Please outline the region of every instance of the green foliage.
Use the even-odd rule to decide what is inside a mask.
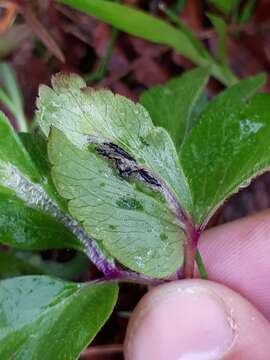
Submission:
[[[12,193],[0,189],[0,242],[7,245],[17,248],[25,249],[42,250],[54,248],[73,248],[81,250],[84,249],[82,245],[71,232],[66,229],[64,225],[54,218],[42,211],[37,210],[31,207],[27,207],[23,201]]]
[[[223,201],[238,190],[240,186],[245,186],[250,179],[268,168],[270,159],[268,149],[266,145],[270,129],[270,114],[269,110],[270,98],[267,94],[258,95],[248,100],[254,92],[265,80],[265,76],[258,76],[240,82],[211,101],[201,115],[197,125],[193,130],[183,145],[181,156],[181,162],[188,180],[194,206],[192,213],[195,221],[198,225],[206,221]]]
[[[0,112],[0,121],[1,143],[1,150],[0,155],[1,167],[3,167],[3,164],[11,164],[24,174],[30,179],[34,181],[40,181],[41,178],[24,147],[22,145],[18,137],[15,133],[4,114]]]
[[[229,14],[233,9],[239,2],[239,0],[208,0],[209,3],[211,3],[218,9],[226,14]]]
[[[226,49],[227,35],[227,25],[225,21],[220,17],[213,14],[208,14],[208,16],[213,25],[217,32],[219,38],[217,55],[219,60],[223,66],[227,65]]]
[[[184,73],[181,77],[173,79],[164,85],[158,85],[151,88],[143,93],[140,99],[141,103],[148,111],[155,125],[163,127],[168,131],[174,142],[177,149],[179,149],[183,141],[195,124],[198,117],[195,110],[201,100],[202,92],[209,76],[209,69],[201,68],[197,68],[197,69]]]
[[[40,360],[38,359],[52,360],[76,359],[79,355],[100,329],[111,313],[117,298],[117,286],[113,284],[102,285],[74,284],[43,276],[34,276],[30,277],[21,277],[0,281],[0,355],[1,359]]]
[[[27,121],[24,114],[23,104],[23,100],[21,92],[17,82],[15,74],[10,65],[6,63],[0,63],[0,84],[2,84],[3,88],[0,88],[0,100],[3,104],[14,116],[17,121],[18,128],[22,131],[27,131]]]
[[[256,0],[247,0],[240,15],[240,22],[244,23],[249,21],[251,18],[253,14],[256,3]]]
[[[48,196],[46,190],[52,194],[56,192],[49,184],[48,179],[40,173],[38,169],[33,162],[29,154],[9,124],[5,116],[0,112],[0,130],[1,134],[0,151],[0,230],[0,242],[19,248],[34,249],[41,249],[71,247],[82,249],[82,244],[57,220],[52,215],[55,209],[51,212],[47,211],[51,200]],[[56,194],[53,199],[59,198]]]

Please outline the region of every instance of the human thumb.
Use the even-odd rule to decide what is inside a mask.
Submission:
[[[211,360],[222,359],[229,360],[239,359],[266,360],[270,358],[270,324],[257,309],[237,293],[222,285],[213,282],[202,280],[182,280],[157,287],[150,291],[138,304],[130,320],[125,341],[124,350],[126,360]]]

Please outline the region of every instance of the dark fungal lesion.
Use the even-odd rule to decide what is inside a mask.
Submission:
[[[165,183],[162,182],[156,177],[147,169],[141,165],[137,163],[136,159],[127,152],[122,148],[114,143],[101,141],[99,140],[101,139],[93,136],[87,136],[87,142],[89,146],[92,146],[92,149],[98,154],[107,160],[111,162],[114,168],[120,177],[129,180],[136,180],[145,185],[151,190],[158,192],[163,195],[164,199],[168,202],[172,211],[181,222],[183,224],[185,223],[187,218],[186,214],[182,210],[182,209],[173,193],[170,190]]]
[[[112,161],[118,174],[123,178],[128,179],[135,179],[143,182],[149,187],[154,190],[159,190],[162,186],[159,180],[152,175],[148,170],[138,164],[134,158],[130,155],[122,148],[114,143],[108,142],[104,142],[95,145],[96,152],[105,158]]]

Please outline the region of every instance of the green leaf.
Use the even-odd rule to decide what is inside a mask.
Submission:
[[[179,14],[184,8],[187,2],[187,0],[176,0],[176,2],[175,0],[171,6],[171,11],[175,12],[174,13],[179,15]]]
[[[0,89],[0,99],[7,108],[14,116],[17,121],[19,129],[22,131],[27,131],[27,121],[24,114],[23,104],[23,100],[21,92],[19,87],[17,83],[16,76],[11,66],[6,63],[0,63],[0,78],[5,90]]]
[[[94,285],[70,283],[44,276],[34,276],[30,277],[22,277],[0,281],[0,358],[4,360],[12,359],[17,360],[41,360],[75,360],[102,327],[110,315],[116,302],[118,290],[116,284],[104,284]]]
[[[54,128],[51,133],[49,141],[49,156],[53,165],[52,175],[60,195],[69,200],[69,210],[72,216],[83,224],[84,229],[113,256],[121,263],[135,271],[154,277],[163,277],[172,274],[183,262],[183,234],[179,222],[169,208],[161,194],[144,188],[135,182],[129,182],[119,177],[115,170],[93,150],[81,150],[68,141],[66,137],[58,130]]]
[[[208,14],[208,17],[212,23],[218,34],[219,39],[218,40],[218,59],[224,66],[227,62],[226,48],[227,38],[227,25],[225,21],[220,17],[213,14]]]
[[[47,149],[47,139],[43,134],[39,132],[33,133],[19,133],[19,137],[24,146],[28,153],[31,159],[42,178],[42,183],[43,187],[46,191],[50,198],[56,202],[63,211],[67,211],[67,206],[64,200],[59,195],[56,190],[51,178],[50,169],[50,163],[48,158]]]
[[[209,69],[201,68],[197,68],[197,69],[186,72],[181,77],[173,79],[163,85],[154,86],[142,94],[140,101],[142,104],[148,111],[155,125],[165,128],[171,136],[178,150],[191,128],[195,125],[197,116],[194,116],[194,111],[199,101],[209,76]]]
[[[73,248],[81,250],[83,249],[82,245],[64,225],[52,217],[43,212],[30,207],[26,207],[24,202],[13,194],[7,192],[3,192],[3,189],[0,189],[0,242],[7,245],[17,248],[25,249],[42,250],[57,248]]]
[[[47,144],[46,137],[40,133],[36,132],[34,133],[19,133],[19,138],[29,155],[36,168],[38,169],[40,175],[44,178],[49,176],[50,169],[50,165],[47,154]]]
[[[3,227],[8,235],[3,236],[3,241],[6,241],[15,246],[32,249],[47,249],[49,244],[50,247],[71,247],[75,246],[80,249],[84,249],[90,259],[97,265],[100,270],[105,271],[104,254],[81,228],[80,224],[70,217],[66,212],[66,205],[56,192],[49,176],[45,176],[49,168],[44,167],[44,159],[37,151],[44,151],[43,145],[39,138],[33,141],[33,137],[29,136],[24,139],[29,152],[24,147],[19,138],[12,129],[4,115],[0,113],[0,132],[2,136],[2,140],[0,144],[0,181],[1,191],[13,196],[12,203],[16,203],[14,197],[21,201],[16,204],[15,212],[10,211],[8,219],[3,213]],[[28,232],[30,225],[23,216],[23,222],[16,214],[17,210],[22,214],[30,214],[40,227],[35,226],[30,238],[25,234],[26,228]],[[46,230],[48,226],[52,226],[52,232]],[[6,221],[14,221],[9,224]],[[48,238],[54,234],[54,238]],[[74,234],[77,238],[74,242]],[[112,261],[109,266],[113,266]],[[41,236],[42,231],[45,235]],[[39,236],[35,236],[36,232]],[[72,242],[68,241],[72,238]]]
[[[141,165],[158,178],[163,181],[184,208],[189,209],[189,195],[186,180],[179,162],[176,150],[170,137],[164,129],[153,126],[150,116],[140,104],[136,104],[124,97],[114,94],[107,90],[94,91],[86,87],[85,82],[78,76],[73,74],[69,75],[61,74],[52,79],[53,90],[46,86],[42,86],[37,104],[39,110],[37,114],[41,128],[47,137],[52,125],[64,132],[68,139],[79,148],[85,148],[91,142],[95,143],[110,142],[121,147]]]
[[[256,0],[247,0],[246,4],[244,6],[240,16],[240,22],[243,23],[248,22],[251,18],[254,12],[254,9],[256,4]]]
[[[5,163],[9,163],[13,165],[32,180],[32,181],[36,182],[41,181],[40,175],[36,169],[30,157],[12,128],[8,120],[2,112],[0,112],[0,132],[1,136],[0,149],[0,161]]]
[[[208,2],[212,3],[218,9],[225,13],[225,14],[229,14],[235,6],[236,6],[239,1],[240,0],[208,0]]]
[[[225,21],[220,17],[213,14],[208,14],[208,16],[213,25],[216,30],[218,35],[217,54],[216,53],[217,60],[220,65],[221,72],[222,72],[225,78],[229,79],[229,84],[234,84],[235,82],[235,77],[232,73],[228,62],[227,55],[227,25]]]
[[[264,75],[244,80],[211,101],[201,115],[198,125],[193,129],[183,146],[181,156],[182,164],[189,183],[194,206],[192,212],[197,225],[207,221],[220,204],[240,187],[245,185],[255,176],[269,168],[270,162],[268,142],[270,134],[270,96],[263,94],[257,95],[248,101],[251,94],[264,80]]]
[[[41,175],[22,143],[11,127],[8,121],[4,115],[0,112],[0,132],[1,136],[0,149],[0,190],[1,194],[0,201],[0,241],[11,246],[29,249],[41,249],[70,247],[81,248],[79,241],[66,229],[64,225],[55,219],[53,215],[61,212],[50,200],[41,185],[48,189],[49,187],[47,179]],[[51,205],[51,213],[47,211]]]

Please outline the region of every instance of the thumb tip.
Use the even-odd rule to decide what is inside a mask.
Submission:
[[[164,285],[149,292],[147,296],[142,300],[135,312],[131,320],[128,331],[125,345],[126,353],[126,359],[178,359],[211,359],[220,358],[232,345],[235,334],[230,317],[229,310],[221,298],[212,291],[189,280]]]
[[[249,345],[245,343],[246,336],[253,332],[255,339],[267,330],[267,336],[270,335],[269,325],[253,306],[231,290],[221,285],[206,280],[184,280],[162,285],[153,289],[140,301],[131,317],[124,346],[125,360],[132,360],[152,359],[159,360],[188,360],[235,359],[235,354],[249,354]],[[251,350],[252,358],[265,359],[262,357],[254,357],[255,349]],[[251,315],[255,320],[253,324],[253,329],[250,323]],[[242,357],[247,359],[250,357]]]

